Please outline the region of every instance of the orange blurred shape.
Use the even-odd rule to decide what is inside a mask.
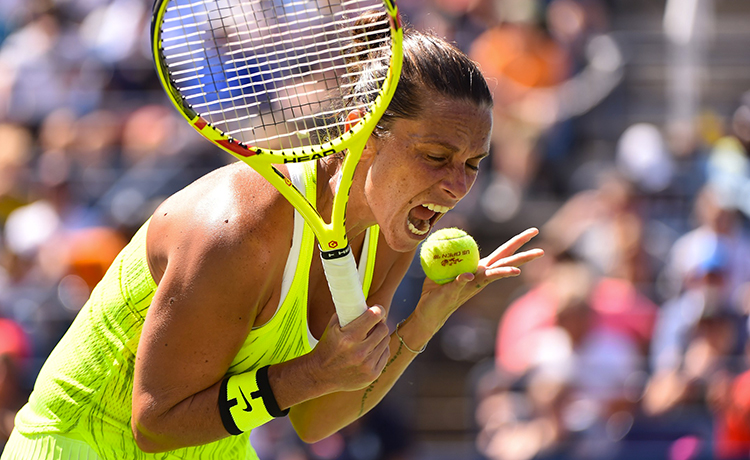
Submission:
[[[113,229],[105,227],[92,227],[78,230],[70,234],[67,241],[69,248],[69,263],[71,273],[82,278],[91,290],[100,281],[109,267],[126,243],[125,239],[120,233]]]
[[[504,79],[523,87],[530,88],[550,87],[562,82],[568,74],[568,53],[552,39],[536,27],[526,24],[505,24],[486,31],[475,40],[470,51],[471,57],[479,63],[486,78],[497,79],[502,87]]]

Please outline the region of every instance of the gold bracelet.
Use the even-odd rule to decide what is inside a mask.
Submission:
[[[395,333],[397,337],[400,341],[403,346],[409,351],[415,354],[421,354],[426,348],[427,344],[426,344],[418,351],[412,349],[405,343],[403,339],[400,335],[398,331],[400,326],[406,321],[402,319],[402,321],[398,323],[395,329]]]

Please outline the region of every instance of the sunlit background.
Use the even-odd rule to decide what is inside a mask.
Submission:
[[[522,277],[493,284],[454,315],[379,407],[349,428],[315,445],[301,444],[285,419],[253,431],[252,438],[262,460],[345,459],[637,460],[750,459],[750,365],[748,315],[750,311],[750,163],[750,1],[741,0],[403,0],[398,3],[408,24],[447,37],[479,62],[495,95],[493,147],[473,191],[440,225],[459,225],[477,237],[484,255],[518,231],[537,225],[546,257],[525,267]],[[15,411],[24,403],[40,367],[116,254],[165,197],[232,159],[194,133],[168,104],[152,67],[149,45],[149,0],[1,0],[0,5],[0,449],[11,430]],[[415,263],[393,301],[390,325],[409,314],[418,297],[423,275]]]

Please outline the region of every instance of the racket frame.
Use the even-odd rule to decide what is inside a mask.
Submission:
[[[153,54],[158,76],[170,100],[189,123],[206,139],[254,169],[270,183],[298,210],[317,237],[326,274],[342,327],[367,309],[346,233],[346,212],[354,173],[366,143],[393,97],[401,73],[403,53],[403,33],[397,5],[394,0],[381,0],[389,17],[391,35],[391,57],[389,67],[380,92],[368,106],[369,110],[341,136],[318,145],[278,149],[270,149],[244,144],[218,129],[208,122],[186,102],[169,76],[169,71],[161,49],[161,25],[169,0],[157,0],[154,5],[151,30]],[[312,161],[346,150],[341,170],[341,177],[334,197],[330,222],[326,222],[317,209],[292,182],[274,165]]]

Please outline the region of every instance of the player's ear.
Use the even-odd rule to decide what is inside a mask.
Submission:
[[[363,150],[362,155],[363,158],[367,158],[374,157],[377,148],[375,144],[376,144],[376,140],[372,135],[367,141]]]
[[[358,109],[350,111],[345,120],[345,132],[350,130],[364,115],[362,111]]]
[[[359,161],[358,164],[368,164],[374,159],[378,152],[380,148],[380,140],[376,137],[371,135],[368,139],[366,143]]]

